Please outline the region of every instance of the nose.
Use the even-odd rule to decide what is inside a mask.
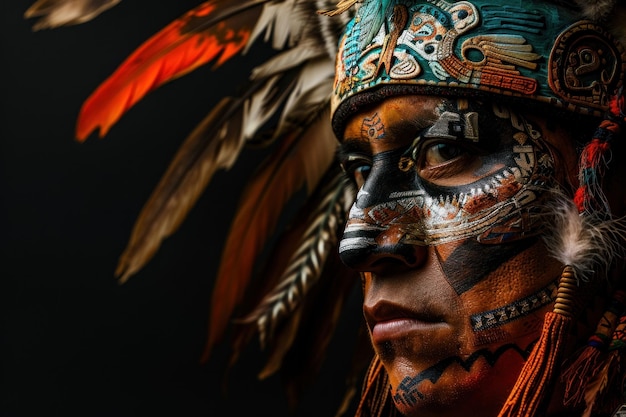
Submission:
[[[380,275],[395,274],[418,268],[423,265],[427,257],[427,248],[426,244],[407,243],[403,242],[404,232],[393,227],[385,229],[372,238],[367,237],[363,230],[356,230],[351,233],[349,224],[340,243],[339,250],[342,262],[347,266],[360,272],[372,272]]]
[[[416,175],[398,169],[398,155],[388,154],[383,158],[375,159],[370,173],[353,204],[343,236],[339,244],[339,252],[342,262],[349,267],[360,272],[373,272],[379,274],[397,273],[420,267],[426,261],[428,249],[424,223],[424,191]]]

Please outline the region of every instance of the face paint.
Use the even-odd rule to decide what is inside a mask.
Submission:
[[[342,156],[344,169],[353,175],[360,188],[340,244],[340,254],[346,264],[364,273],[364,311],[374,346],[389,376],[394,402],[399,410],[406,415],[437,416],[457,415],[459,409],[482,409],[486,415],[495,413],[509,393],[530,348],[540,333],[543,314],[552,306],[555,279],[562,267],[549,256],[538,236],[543,226],[543,207],[551,188],[556,188],[553,158],[539,129],[519,115],[508,110],[465,100],[452,101],[433,97],[405,96],[389,99],[351,119],[347,126]]]
[[[433,125],[419,134],[408,149],[398,148],[373,154],[370,162],[366,157],[356,163],[371,165],[372,174],[366,184],[359,190],[340,248],[343,257],[350,257],[353,250],[359,250],[359,256],[377,248],[374,236],[393,227],[398,238],[396,243],[403,245],[436,245],[474,237],[484,243],[499,243],[516,240],[536,234],[538,226],[537,218],[541,213],[537,203],[546,187],[546,181],[553,176],[551,157],[532,126],[519,117],[500,109],[495,113],[490,109],[481,108],[482,112],[489,112],[493,115],[481,135],[478,131],[478,112],[462,109],[441,111]],[[378,139],[384,136],[379,115],[362,119],[361,138],[364,143],[371,142],[374,134]],[[447,101],[443,107],[453,107]],[[372,120],[377,120],[375,129]]]

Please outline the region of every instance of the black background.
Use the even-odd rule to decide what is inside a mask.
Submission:
[[[179,230],[166,241],[154,259],[125,285],[119,286],[113,276],[117,259],[125,247],[133,222],[182,141],[222,94],[233,94],[256,58],[254,54],[231,61],[214,73],[208,65],[154,91],[122,117],[103,140],[92,135],[84,144],[73,140],[75,119],[83,101],[138,45],[167,24],[200,2],[187,0],[156,2],[126,0],[92,21],[82,25],[34,32],[23,16],[31,1],[3,0],[0,4],[1,51],[0,190],[2,293],[2,361],[1,416],[183,416],[242,415],[253,410],[255,415],[333,416],[343,391],[342,369],[347,366],[350,344],[340,338],[332,343],[336,356],[325,365],[319,382],[312,387],[295,413],[289,414],[278,376],[260,382],[255,377],[264,355],[254,344],[224,380],[223,375],[227,347],[219,346],[208,365],[198,364],[206,335],[210,293],[224,239],[244,180],[260,159],[254,151],[245,152],[231,172],[219,172]],[[347,340],[352,332],[339,329]]]

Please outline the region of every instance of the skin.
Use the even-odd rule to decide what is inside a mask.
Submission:
[[[373,345],[388,374],[396,408],[406,416],[458,416],[459,410],[471,411],[473,416],[496,416],[507,397],[534,342],[539,338],[544,314],[552,309],[555,283],[564,266],[549,253],[541,238],[541,214],[552,195],[548,190],[566,186],[576,178],[576,154],[565,131],[551,128],[539,117],[524,116],[485,103],[420,96],[391,97],[349,118],[342,143],[342,165],[360,189],[340,245],[340,254],[345,264],[361,272],[364,292],[363,310]]]

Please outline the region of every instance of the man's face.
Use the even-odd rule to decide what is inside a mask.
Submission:
[[[556,282],[563,267],[550,256],[540,236],[545,226],[545,207],[557,174],[562,175],[561,160],[556,161],[553,151],[564,135],[548,131],[540,120],[530,121],[511,110],[473,101],[417,96],[392,97],[350,118],[342,143],[342,165],[360,188],[339,247],[341,258],[349,266],[362,272],[364,291],[364,312],[373,345],[389,374],[395,406],[407,416],[457,416],[460,409],[471,411],[474,416],[496,415],[510,391],[531,348],[540,333],[544,314],[552,308]]]

